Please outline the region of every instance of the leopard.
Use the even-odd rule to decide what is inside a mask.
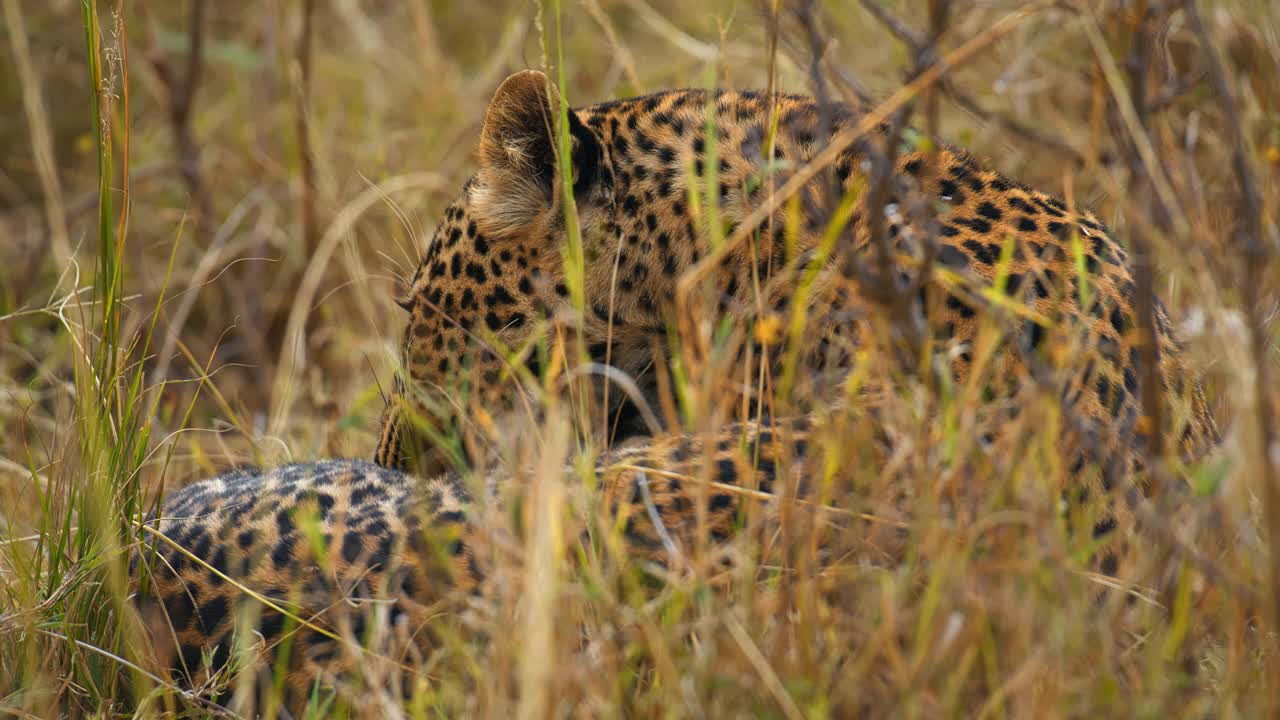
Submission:
[[[269,468],[243,467],[183,487],[166,497],[161,509],[143,524],[143,546],[132,554],[130,567],[153,667],[166,669],[197,702],[231,701],[240,674],[276,670],[251,681],[257,712],[283,708],[296,717],[351,709],[372,690],[354,680],[371,678],[397,688],[405,699],[428,678],[420,674],[421,661],[441,645],[444,630],[481,594],[493,562],[488,541],[472,522],[478,509],[458,472],[425,479],[361,459],[330,459]],[[614,449],[598,459],[594,470],[600,482],[600,522],[615,524],[631,558],[644,568],[672,570],[687,564],[702,538],[721,549],[741,530],[740,501],[750,496],[768,497],[787,485],[802,488],[803,474],[792,453],[822,428],[801,417],[785,423],[742,423],[731,428],[739,443],[727,443],[725,431],[709,438],[671,433]],[[706,489],[701,523],[689,510],[685,482],[693,483],[702,458],[713,455],[715,471]],[[572,535],[591,542],[586,518]]]
[[[640,379],[674,360],[665,343],[674,326],[689,322],[690,288],[711,290],[711,323],[731,319],[736,326],[761,328],[802,315],[809,320],[786,348],[765,354],[746,337],[738,352],[754,357],[755,369],[778,373],[781,360],[799,355],[809,398],[829,397],[847,375],[853,354],[882,337],[889,305],[898,305],[888,335],[920,325],[955,383],[969,379],[984,320],[1002,316],[1007,329],[983,370],[1006,385],[994,397],[1008,397],[1028,377],[1060,397],[1075,429],[1062,444],[1066,462],[1076,475],[1101,466],[1104,484],[1116,485],[1140,466],[1144,448],[1157,438],[1188,462],[1206,456],[1221,438],[1201,381],[1191,370],[1164,305],[1156,298],[1149,332],[1142,330],[1130,254],[1094,214],[984,167],[971,154],[926,136],[886,154],[892,124],[882,112],[803,96],[717,90],[672,90],[568,110],[545,73],[530,69],[510,76],[496,91],[481,128],[475,173],[443,214],[399,303],[409,316],[399,348],[403,369],[383,421],[375,463],[432,474],[443,467],[442,434],[521,401],[526,378],[546,370],[538,340],[560,332],[553,319],[568,317],[579,351],[564,354]],[[1160,403],[1172,411],[1155,439],[1142,401],[1144,383],[1158,383]],[[1156,361],[1150,373],[1141,356],[1153,344]],[[872,183],[887,164],[886,181]]]
[[[225,685],[237,647],[248,647],[252,665],[284,657],[283,701],[296,714],[306,706],[319,678],[339,678],[355,664],[386,657],[360,649],[376,607],[387,627],[421,629],[449,598],[440,588],[467,589],[477,581],[477,565],[470,545],[463,540],[468,496],[463,486],[446,478],[423,480],[362,460],[337,459],[292,464],[270,469],[243,467],[186,486],[167,496],[160,510],[143,525],[143,545],[131,556],[131,575],[138,586],[138,607],[148,633],[150,659],[199,693]],[[260,708],[267,705],[274,681],[264,685]],[[250,627],[253,633],[242,639],[235,634]],[[246,608],[255,615],[249,622],[242,615]]]
[[[882,340],[890,304],[907,307],[890,322],[921,324],[953,381],[979,371],[974,349],[992,317],[1007,326],[985,372],[1015,386],[1023,380],[1048,387],[1079,425],[1061,442],[1071,473],[1103,486],[1138,472],[1152,434],[1142,406],[1141,332],[1130,255],[1094,214],[986,168],[965,151],[927,139],[886,154],[884,142],[896,133],[882,112],[795,95],[691,88],[569,109],[545,73],[526,69],[500,84],[481,124],[476,171],[445,210],[398,302],[409,316],[399,347],[402,360],[372,460],[341,460],[235,472],[188,486],[169,496],[134,567],[150,581],[151,614],[162,618],[152,644],[194,686],[231,664],[237,606],[257,606],[252,645],[261,660],[289,637],[287,689],[298,704],[319,686],[336,687],[362,655],[339,629],[367,631],[374,616],[349,610],[365,599],[385,606],[415,652],[429,652],[442,607],[485,586],[484,538],[473,531],[471,496],[459,479],[468,462],[485,475],[485,493],[518,478],[486,468],[485,449],[470,442],[460,454],[444,446],[449,429],[471,422],[501,437],[529,408],[542,376],[590,365],[638,379],[633,408],[602,402],[603,412],[642,419],[630,436],[595,457],[599,507],[633,555],[670,569],[701,547],[732,542],[744,507],[763,499],[812,497],[818,439],[848,426],[831,419],[844,412],[874,425],[869,397],[828,401],[849,375],[857,352]],[[785,373],[780,358],[800,363],[803,401],[779,409],[741,387],[725,389],[727,407],[747,396],[750,412],[699,428],[664,427],[643,410],[673,358],[667,341],[673,326],[704,311],[743,330],[734,360],[748,372]],[[1189,462],[1206,457],[1221,440],[1211,407],[1162,304],[1154,303],[1156,378],[1171,415],[1160,436]],[[760,329],[797,316],[811,320],[779,342]],[[892,439],[874,431],[862,436],[873,452],[888,454]],[[1093,527],[1096,534],[1116,524],[1109,516]],[[880,166],[888,182],[871,182]]]

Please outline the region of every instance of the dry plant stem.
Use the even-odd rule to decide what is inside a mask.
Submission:
[[[204,48],[206,0],[192,0],[188,28],[188,50],[183,75],[179,78],[166,71],[161,73],[168,81],[171,93],[170,122],[176,148],[178,170],[187,189],[196,219],[197,240],[201,244],[208,240],[212,211],[200,166],[200,148],[195,139],[192,124],[193,111],[204,68],[203,56]]]
[[[634,88],[641,88],[643,84],[637,72],[634,58],[630,50],[620,42],[612,22],[600,7],[598,0],[582,0],[583,7],[604,33],[611,46],[617,54],[617,60],[621,67],[628,83]]]
[[[817,0],[799,0],[792,12],[804,33],[809,56],[808,72],[812,89],[818,105],[818,122],[819,132],[825,135],[831,131],[831,109],[827,83],[822,68],[829,41],[817,28]],[[803,569],[805,558],[799,552],[801,543],[797,543],[794,531],[795,521],[789,505],[780,507],[779,518],[781,541],[789,550],[786,562],[789,567]],[[841,193],[840,183],[831,168],[827,168],[819,181],[826,186],[825,193],[832,207]],[[791,574],[786,572],[781,579],[784,600],[792,613],[798,608],[796,587]],[[806,616],[812,616],[812,610],[807,608],[803,611]]]
[[[854,256],[847,257],[847,275],[869,290],[869,295],[889,308],[897,327],[910,328],[910,322],[898,323],[906,319],[897,291],[892,255],[884,222],[884,208],[892,192],[890,186],[895,178],[896,154],[901,133],[910,116],[913,100],[908,100],[903,106],[890,115],[890,129],[884,140],[884,149],[879,151],[869,144],[868,151],[872,164],[871,193],[867,206],[869,213],[870,244],[875,249],[876,271],[875,275],[865,272]],[[798,15],[805,30],[812,53],[810,72],[819,103],[826,104],[826,82],[822,72],[821,51],[826,45],[826,40],[817,32],[813,2],[809,1]],[[833,200],[843,193],[832,173],[828,172],[830,186],[828,194]],[[823,129],[831,127],[824,117]]]
[[[127,122],[123,122],[122,129],[118,136],[120,149],[119,167],[122,179],[119,194],[119,209],[116,219],[115,236],[117,240],[117,251],[120,256],[124,255],[131,204],[129,177],[130,147],[131,130]],[[117,0],[116,12],[114,16],[119,68],[119,92],[120,110],[123,116],[127,118],[130,112],[127,58],[127,35],[120,6],[121,0]],[[141,338],[136,336],[129,340],[125,346],[130,354],[134,349],[134,344]],[[122,296],[124,287],[124,275],[123,268],[119,274]]]
[[[169,86],[171,94],[170,121],[177,157],[177,166],[190,198],[193,231],[198,248],[207,248],[215,242],[218,231],[215,224],[212,198],[205,182],[200,162],[201,149],[195,138],[193,121],[196,99],[204,73],[204,51],[206,27],[206,0],[192,0],[188,29],[188,52],[183,76],[177,79],[166,65],[157,68]],[[241,335],[252,351],[253,361],[257,366],[261,386],[268,386],[272,355],[261,330],[260,315],[254,308],[259,294],[228,293],[228,298],[245,327]],[[251,273],[245,283],[249,286],[257,286]],[[170,330],[169,337],[176,336],[177,330]]]
[[[909,122],[912,107],[909,103],[895,117],[885,141],[885,149],[875,176],[870,205],[872,211],[869,219],[872,241],[877,250],[880,276],[873,295],[890,308],[893,328],[906,334],[907,368],[916,368],[923,359],[926,329],[922,322],[922,314],[912,312],[913,297],[929,283],[936,254],[938,233],[932,203],[927,199],[918,198],[906,209],[923,231],[923,259],[916,277],[903,288],[899,288],[892,274],[891,250],[886,236],[884,208],[893,191],[890,185],[895,180],[896,156],[902,134]],[[929,7],[930,30],[927,39],[923,39],[907,24],[879,5],[863,1],[864,7],[906,45],[915,58],[908,80],[912,81],[937,61],[937,47],[950,13],[949,2],[931,0]],[[938,91],[947,79],[943,76],[925,90],[926,122],[930,143],[928,174],[937,173],[938,129]]]
[[[924,228],[924,260],[914,283],[907,291],[907,297],[914,297],[918,291],[929,284],[938,248],[938,236],[939,230],[932,198],[927,197],[918,198],[917,217],[919,226]],[[926,132],[929,139],[928,165],[922,175],[924,182],[929,183],[941,173],[938,158],[941,148],[940,144],[941,130],[939,92],[945,92],[949,84],[948,79],[943,77],[937,86],[931,87],[926,96]],[[915,73],[923,72],[938,56],[938,46],[946,30],[952,11],[950,0],[930,0],[930,29],[928,46],[916,50]]]
[[[528,505],[531,516],[527,525],[527,564],[524,575],[524,590],[528,603],[523,625],[524,650],[519,670],[520,694],[517,717],[524,720],[546,717],[551,700],[548,691],[552,669],[545,659],[554,656],[556,605],[559,588],[563,547],[561,525],[564,500],[564,487],[561,480],[564,457],[570,442],[568,425],[559,416],[559,408],[553,406],[549,414],[550,436],[542,450],[537,469],[531,480],[531,499]]]
[[[1174,232],[1186,236],[1191,232],[1187,216],[1176,196],[1169,178],[1147,134],[1140,129],[1137,110],[1129,100],[1129,93],[1124,92],[1124,81],[1103,37],[1101,27],[1093,14],[1081,13],[1082,27],[1098,61],[1102,75],[1115,101],[1121,123],[1126,129],[1133,143],[1133,149],[1142,162],[1142,166],[1153,191],[1154,201],[1159,203]]]
[[[845,259],[846,276],[855,280],[868,291],[868,295],[889,308],[891,317],[896,321],[903,320],[893,269],[892,251],[889,245],[884,223],[884,208],[891,193],[898,141],[909,115],[913,100],[908,100],[904,105],[890,115],[890,130],[885,137],[883,151],[868,144],[867,153],[872,164],[871,193],[867,203],[870,243],[875,251],[875,273],[866,272],[851,253]],[[822,113],[820,124],[824,131],[830,128],[826,79],[822,71],[822,59],[827,41],[817,29],[815,0],[808,0],[795,10],[795,14],[805,33],[810,53],[809,75]],[[833,204],[844,193],[829,167],[823,173],[827,194]],[[901,324],[894,322],[899,327],[910,327],[910,323]]]
[[[768,68],[766,92],[766,96],[770,98],[772,103],[777,90],[777,58],[780,33],[780,0],[767,0],[763,8],[766,19],[766,42],[768,57]]]
[[[1270,555],[1271,587],[1267,595],[1271,600],[1271,633],[1280,633],[1280,490],[1272,457],[1276,443],[1271,391],[1273,386],[1268,348],[1268,332],[1262,313],[1263,274],[1275,256],[1273,243],[1267,238],[1263,223],[1262,195],[1247,153],[1247,141],[1238,106],[1217,47],[1205,26],[1195,0],[1184,0],[1183,6],[1188,22],[1206,54],[1209,76],[1227,120],[1233,147],[1232,162],[1240,192],[1241,230],[1237,231],[1237,239],[1244,256],[1244,282],[1241,289],[1255,382],[1253,409],[1259,437],[1257,462],[1266,517]],[[1278,700],[1273,687],[1272,705],[1275,710]]]
[[[1154,301],[1154,275],[1151,243],[1136,225],[1129,230],[1133,248],[1138,328],[1140,340],[1138,344],[1142,410],[1148,425],[1148,441],[1143,445],[1148,468],[1161,461],[1164,455],[1162,392]],[[1156,11],[1144,0],[1135,8],[1136,24],[1132,36],[1132,48],[1128,59],[1130,79],[1130,101],[1136,112],[1139,132],[1149,135],[1149,119],[1147,113],[1147,82],[1153,51],[1153,19]],[[1130,169],[1130,188],[1139,211],[1153,217],[1153,225],[1162,231],[1168,228],[1167,218],[1160,205],[1151,203],[1151,189],[1146,179],[1141,160],[1136,151],[1127,152]],[[1159,472],[1150,475],[1153,495],[1161,490],[1156,484]]]
[[[910,26],[893,15],[876,0],[860,0],[862,7],[884,26],[896,37],[913,51],[917,51],[926,44],[925,40]],[[931,16],[933,15],[933,3],[931,3]]]
[[[22,87],[22,97],[36,169],[44,196],[44,206],[49,235],[49,243],[41,245],[41,253],[46,246],[52,249],[55,262],[59,268],[66,267],[71,258],[71,249],[67,227],[63,192],[56,170],[56,157],[52,145],[50,124],[40,91],[40,81],[32,64],[23,13],[16,0],[4,0],[3,10],[14,59],[14,65]]]
[[[317,185],[309,122],[312,68],[312,41],[315,0],[303,0],[302,11],[302,23],[296,51],[296,60],[299,70],[299,85],[297,91],[295,114],[296,126],[295,130],[299,149],[302,180],[301,191],[301,209],[305,256],[310,258],[319,241],[315,194]]]
[[[940,230],[932,197],[926,195],[917,198],[907,210],[914,216],[917,226],[923,229],[923,260],[914,280],[904,293],[904,297],[913,298],[930,283],[939,245],[938,239]],[[941,129],[939,93],[945,91],[948,83],[944,76],[938,85],[929,88],[925,101],[925,115],[926,131],[929,142],[926,167],[922,168],[921,181],[927,185],[942,174],[939,160]],[[915,74],[922,72],[938,55],[938,45],[946,31],[951,12],[951,0],[930,0],[929,10],[930,26],[928,46],[916,49]],[[926,329],[922,327],[915,357],[921,364],[920,369],[927,383],[932,384],[933,373],[928,372],[928,359],[924,355]],[[922,317],[927,317],[929,311],[927,297],[919,311]]]

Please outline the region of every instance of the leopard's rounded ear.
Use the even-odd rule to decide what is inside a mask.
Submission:
[[[554,172],[555,156],[553,143],[555,122],[560,102],[559,93],[544,73],[536,70],[525,70],[509,76],[497,90],[487,110],[481,133],[480,146],[480,162],[482,170],[490,170],[533,173]]]
[[[486,233],[499,236],[515,233],[535,222],[541,215],[554,207],[556,167],[553,129],[560,101],[558,92],[543,72],[526,70],[508,77],[497,90],[486,113],[479,143],[479,170],[471,194],[477,217]]]
[[[471,198],[488,233],[499,235],[519,230],[537,219],[540,214],[554,209],[558,174],[555,141],[561,102],[559,92],[543,72],[526,69],[508,77],[497,90],[485,115],[479,146],[479,170]],[[593,132],[579,121],[575,112],[568,115],[575,195],[596,180],[601,156],[601,145]]]

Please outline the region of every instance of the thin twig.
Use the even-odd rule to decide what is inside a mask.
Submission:
[[[1153,253],[1151,242],[1135,225],[1130,231],[1136,291],[1135,301],[1138,326],[1138,354],[1141,383],[1140,399],[1143,413],[1149,427],[1149,439],[1143,446],[1148,468],[1162,461],[1164,453],[1163,390],[1159,372],[1160,352],[1155,315]],[[1130,79],[1130,101],[1136,114],[1138,132],[1149,136],[1147,79],[1150,71],[1153,48],[1152,27],[1156,10],[1143,1],[1135,9],[1136,20],[1132,35],[1131,51],[1127,60]],[[1139,211],[1152,217],[1157,230],[1168,231],[1168,217],[1160,203],[1151,203],[1151,190],[1137,150],[1126,153],[1130,170],[1130,190]],[[1152,482],[1161,475],[1153,472]]]
[[[301,208],[305,254],[308,258],[315,250],[319,240],[316,206],[316,177],[309,119],[312,71],[312,41],[315,0],[303,0],[302,25],[296,51],[296,59],[299,69],[299,83],[296,99],[296,125],[295,130],[299,149],[302,180],[301,195]]]
[[[939,246],[940,225],[937,220],[931,185],[941,174],[940,152],[941,125],[939,96],[950,84],[944,76],[939,84],[928,88],[925,100],[925,115],[926,131],[929,142],[926,166],[921,170],[920,180],[924,192],[917,195],[906,209],[923,236],[923,262],[903,296],[911,303],[918,296],[924,297],[918,317],[927,318],[929,312],[927,295],[921,296],[931,284]],[[951,12],[951,0],[930,0],[929,10],[930,22],[928,44],[916,49],[914,75],[923,72],[937,57],[939,44],[946,31]],[[927,328],[922,327],[918,338],[912,347],[915,360],[922,361],[922,347]],[[926,383],[932,384],[933,373],[923,372]]]
[[[1075,165],[1083,165],[1086,160],[1082,154],[1069,144],[1055,136],[1047,134],[1003,114],[986,109],[973,97],[961,91],[951,81],[945,80],[941,83],[943,92],[963,109],[983,121],[992,123],[1012,134],[1071,158]]]
[[[906,23],[901,21],[893,15],[876,0],[860,0],[863,8],[890,31],[894,36],[907,45],[912,52],[916,53],[929,42]]]

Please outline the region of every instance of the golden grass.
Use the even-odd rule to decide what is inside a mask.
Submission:
[[[728,572],[695,551],[683,570],[655,584],[602,527],[584,547],[564,545],[571,528],[598,521],[585,482],[557,472],[568,432],[561,421],[539,429],[542,462],[522,498],[526,521],[491,512],[481,524],[498,560],[492,583],[428,658],[419,658],[412,702],[366,692],[347,711],[354,716],[1027,717],[1126,716],[1266,717],[1280,712],[1279,509],[1265,510],[1277,459],[1269,410],[1275,407],[1276,178],[1280,160],[1280,10],[1267,0],[1223,0],[1201,8],[1236,101],[1224,103],[1193,23],[1180,10],[1161,28],[1146,109],[1127,105],[1135,3],[953,2],[940,50],[954,61],[945,73],[903,79],[915,56],[860,2],[826,3],[816,29],[827,44],[822,73],[834,92],[909,102],[937,76],[948,79],[929,124],[1006,173],[1095,210],[1123,241],[1142,236],[1152,249],[1157,281],[1196,366],[1203,369],[1226,436],[1218,456],[1185,472],[1197,497],[1176,507],[1156,506],[1136,576],[1160,581],[1098,596],[1114,580],[1088,572],[1088,542],[1065,532],[1053,487],[1063,473],[1052,450],[1062,420],[1051,398],[1041,398],[1006,445],[987,453],[975,439],[993,418],[977,383],[935,389],[894,377],[880,347],[863,354],[856,382],[898,382],[871,423],[857,410],[839,418],[823,449],[825,505],[786,507],[778,535],[744,534]],[[403,317],[392,301],[398,280],[412,274],[420,242],[467,177],[485,103],[508,72],[562,57],[558,85],[572,105],[671,87],[708,85],[812,92],[809,36],[786,2],[587,0],[539,9],[525,2],[208,3],[196,34],[189,4],[4,3],[0,185],[0,615],[0,712],[17,716],[198,714],[211,708],[171,687],[141,655],[123,576],[124,553],[155,494],[238,464],[371,454]],[[680,367],[686,402],[713,406],[718,360],[709,353],[703,365]],[[926,2],[875,3],[923,34],[930,25]],[[1152,188],[1136,198],[1124,139],[1144,122],[1136,152]],[[1256,179],[1263,211],[1243,216],[1241,161]],[[1150,197],[1177,209],[1166,224],[1154,219]],[[311,12],[309,48],[299,36]],[[193,37],[204,59],[190,64]]]

